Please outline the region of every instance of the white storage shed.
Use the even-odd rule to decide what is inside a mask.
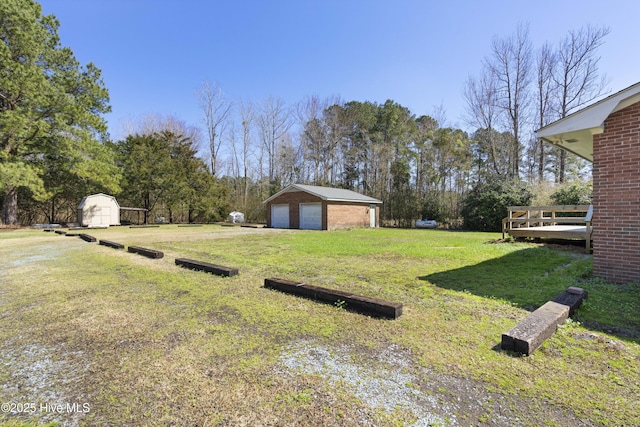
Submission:
[[[231,223],[243,223],[245,222],[245,218],[244,213],[235,211],[233,212],[229,213],[227,221]]]
[[[113,225],[120,225],[120,207],[115,197],[101,193],[85,196],[78,206],[77,210],[78,216],[78,225],[85,227],[105,227]]]

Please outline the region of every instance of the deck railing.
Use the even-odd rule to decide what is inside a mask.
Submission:
[[[588,251],[590,250],[592,227],[591,220],[593,210],[592,205],[556,205],[554,206],[514,206],[508,207],[508,216],[502,220],[502,231],[503,237],[512,230],[519,230],[524,228],[537,227],[542,227],[556,225],[578,225],[586,227],[585,234],[586,245]]]

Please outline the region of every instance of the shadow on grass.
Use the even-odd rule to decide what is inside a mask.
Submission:
[[[574,318],[590,329],[612,334],[624,339],[640,342],[640,311],[636,309],[640,304],[640,285],[613,285],[592,277],[592,263],[591,258],[582,254],[553,250],[546,247],[535,247],[512,252],[501,257],[488,260],[477,264],[419,277],[441,288],[470,293],[482,297],[503,300],[529,311],[533,311],[571,286],[578,286],[587,290],[590,296],[575,313]]]
[[[534,310],[570,286],[575,284],[574,278],[563,277],[564,281],[550,280],[550,276],[555,272],[566,269],[567,265],[574,260],[567,254],[560,254],[545,248],[537,247],[515,251],[501,257],[492,259],[477,264],[419,277],[439,287],[457,291],[463,291],[484,297],[504,300],[530,311]]]

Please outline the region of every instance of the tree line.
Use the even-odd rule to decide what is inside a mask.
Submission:
[[[465,215],[479,215],[470,205],[481,189],[495,182],[494,188],[522,188],[503,184],[517,182],[531,190],[547,182],[560,183],[580,179],[586,164],[574,156],[540,143],[533,135],[535,129],[564,116],[603,93],[606,82],[599,76],[597,51],[609,29],[588,27],[570,32],[562,42],[533,49],[526,26],[519,26],[511,36],[495,38],[477,76],[469,77],[463,88],[468,123],[474,132],[447,125],[445,114],[417,115],[392,99],[381,103],[311,96],[291,106],[275,96],[261,101],[235,101],[227,99],[220,85],[205,81],[197,92],[205,131],[173,117],[159,117],[133,124],[121,141],[111,141],[102,115],[109,112],[108,92],[95,65],[82,66],[59,40],[57,18],[42,15],[40,5],[30,0],[6,0],[0,7],[0,57],[4,66],[0,72],[0,183],[3,224],[75,221],[75,208],[83,196],[100,191],[115,195],[122,206],[147,208],[150,222],[161,217],[170,222],[208,222],[222,220],[230,210],[242,210],[250,221],[265,221],[263,200],[293,182],[348,188],[383,200],[382,219],[386,226],[410,226],[415,219],[427,217],[453,227],[462,226]]]

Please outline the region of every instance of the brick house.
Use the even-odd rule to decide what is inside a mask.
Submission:
[[[594,275],[615,283],[640,282],[640,82],[540,129],[536,133],[539,138],[593,162],[593,253]]]
[[[351,227],[378,227],[380,223],[379,217],[382,201],[349,190],[317,186],[297,184],[292,184],[262,202],[266,205],[267,227],[277,228],[308,229],[328,230]]]

